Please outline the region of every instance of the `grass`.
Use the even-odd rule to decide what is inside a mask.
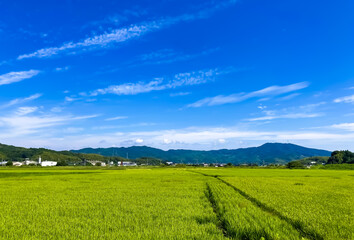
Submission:
[[[354,239],[354,186],[353,171],[317,170],[295,170],[243,169],[235,170],[223,169],[221,170],[201,170],[202,173],[212,175],[218,174],[218,178],[242,192],[246,198],[252,198],[249,200],[261,208],[265,208],[284,219],[301,232],[306,237],[312,239]]]
[[[353,230],[354,175],[353,171],[321,170],[249,169],[184,168],[180,169],[167,168],[135,169],[118,170],[103,168],[63,168],[0,168],[0,239],[354,239]]]

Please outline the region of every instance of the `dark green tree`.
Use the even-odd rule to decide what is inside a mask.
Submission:
[[[13,166],[13,162],[12,161],[8,161],[6,164],[6,166]]]
[[[328,159],[327,164],[344,164],[342,163],[353,164],[354,162],[354,153],[347,150],[343,151],[336,151],[332,152],[331,157]]]
[[[293,161],[289,162],[286,166],[287,168],[292,169],[304,169],[305,167],[301,162],[297,161]]]

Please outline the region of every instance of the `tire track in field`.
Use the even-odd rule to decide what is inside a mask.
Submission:
[[[282,220],[286,221],[289,224],[296,230],[300,233],[302,237],[314,240],[324,240],[324,237],[319,233],[314,230],[311,230],[305,229],[305,224],[300,221],[291,219],[275,209],[266,205],[259,200],[255,198],[238,188],[226,181],[222,179],[221,179],[219,175],[210,175],[200,172],[191,170],[187,170],[194,173],[200,174],[207,177],[211,177],[216,179],[235,190],[237,192],[256,206],[265,212],[269,213],[277,217]],[[210,187],[208,191],[211,191]]]
[[[217,202],[216,201],[213,193],[208,183],[207,184],[207,188],[205,194],[210,203],[217,218],[218,223],[217,226],[222,232],[223,234],[226,238],[230,238],[231,237],[227,230],[226,223],[219,210],[217,206]]]

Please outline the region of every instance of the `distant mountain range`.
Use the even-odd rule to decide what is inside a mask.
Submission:
[[[165,161],[169,161],[177,163],[227,163],[240,164],[255,163],[259,164],[280,163],[286,163],[293,160],[301,159],[306,157],[321,156],[330,156],[332,152],[328,151],[308,148],[292,144],[276,143],[267,143],[257,147],[243,148],[231,150],[226,149],[205,151],[189,150],[171,150],[165,151],[160,149],[144,146],[121,147],[105,148],[86,148],[78,150],[70,150],[75,153],[88,153],[99,154],[105,156],[118,156],[125,157],[128,155],[130,159],[134,159],[144,157],[152,157],[161,159]]]

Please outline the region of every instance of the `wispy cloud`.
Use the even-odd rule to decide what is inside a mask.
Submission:
[[[137,18],[147,14],[147,13],[146,9],[142,9],[135,7],[137,8],[131,9],[126,9],[116,14],[107,16],[104,18],[100,20],[92,21],[88,23],[81,27],[83,29],[90,28],[88,27],[94,26],[98,27],[101,29],[105,27],[117,26],[127,21],[131,18]]]
[[[61,72],[69,70],[70,67],[68,66],[64,66],[66,67],[59,67],[55,68],[55,71],[60,72]]]
[[[169,89],[173,89],[178,87],[202,84],[212,80],[218,75],[224,72],[217,69],[210,69],[208,70],[204,70],[192,72],[185,73],[181,73],[174,75],[172,79],[171,79],[166,82],[164,78],[157,78],[149,82],[126,83],[119,85],[113,85],[108,87],[104,89],[99,89],[94,91],[89,94],[93,96],[105,94],[128,95],[134,95],[154,91]]]
[[[37,99],[43,95],[38,93],[33,95],[32,95],[28,97],[22,98],[17,98],[12,100],[8,103],[0,107],[1,108],[9,107],[17,104],[20,104],[30,101]]]
[[[325,146],[331,149],[335,148],[332,144],[340,141],[343,143],[350,143],[354,137],[354,133],[331,133],[320,131],[266,131],[244,130],[233,127],[220,128],[216,127],[202,128],[191,127],[189,128],[164,130],[154,131],[119,132],[111,131],[107,133],[92,134],[78,135],[68,135],[64,138],[51,137],[32,139],[31,145],[43,146],[46,142],[52,144],[51,146],[55,148],[69,149],[87,147],[93,146],[98,147],[125,146],[137,145],[136,139],[142,139],[138,141],[150,146],[168,149],[174,148],[197,149],[205,149],[225,147],[228,148],[236,148],[237,142],[244,141],[266,142],[270,141],[285,142],[292,141],[290,142],[311,146],[315,146],[323,148]]]
[[[330,126],[332,128],[344,130],[350,131],[354,131],[354,123],[343,123],[339,124],[334,124]]]
[[[333,101],[336,103],[343,103],[341,102],[346,103],[353,103],[354,101],[354,95],[349,95],[351,96],[346,96],[338,98]]]
[[[146,24],[138,25],[133,25],[129,27],[114,30],[108,33],[87,38],[82,41],[78,42],[72,42],[66,43],[58,47],[53,47],[45,48],[41,49],[29,54],[25,54],[18,56],[18,60],[29,58],[41,58],[48,57],[72,50],[82,49],[85,48],[98,46],[99,47],[105,47],[112,43],[117,43],[126,41],[140,36],[150,31],[155,30],[161,27],[161,23],[155,22],[151,22]]]
[[[204,50],[204,51],[197,53],[192,54],[188,54],[176,52],[174,50],[170,49],[164,49],[153,52],[139,56],[135,64],[131,65],[133,66],[142,65],[152,65],[165,64],[183,61],[185,61],[211,54],[220,49],[218,48],[214,48],[212,49]]]
[[[319,117],[324,115],[324,114],[320,112],[316,112],[320,106],[321,106],[327,103],[325,102],[318,102],[320,103],[315,103],[304,105],[294,107],[286,108],[275,110],[268,110],[267,107],[262,105],[258,106],[258,108],[263,111],[261,112],[265,115],[264,116],[252,118],[247,119],[247,121],[268,121],[278,119],[291,119],[312,118]]]
[[[173,97],[184,96],[189,95],[192,93],[190,92],[179,92],[175,93],[171,93],[170,96]]]
[[[39,74],[41,72],[38,70],[30,70],[28,71],[24,71],[5,73],[7,74],[0,75],[0,85],[4,85],[22,81],[23,80],[31,78]]]
[[[230,103],[235,103],[244,101],[252,98],[272,96],[275,96],[303,89],[309,86],[309,82],[301,82],[293,84],[284,86],[272,86],[256,91],[248,93],[240,93],[228,95],[221,95],[202,99],[194,103],[188,105],[187,107],[192,107],[197,108],[195,107],[211,106],[220,105]]]
[[[118,116],[114,117],[105,119],[107,121],[112,121],[117,120],[126,119],[129,117],[125,116]]]
[[[323,101],[321,102],[308,104],[299,106],[300,109],[308,111],[312,111],[317,108],[323,105],[327,104],[327,102]]]
[[[66,102],[72,102],[77,101],[82,99],[83,98],[72,97],[66,96],[65,99]]]
[[[16,112],[16,114],[21,116],[29,114],[34,112],[38,110],[38,107],[19,107]]]
[[[10,135],[14,137],[17,136],[35,133],[39,131],[50,127],[68,124],[74,121],[88,119],[97,117],[98,115],[68,116],[47,115],[43,114],[29,115],[27,114],[35,112],[38,108],[23,107],[25,108],[20,108],[12,114],[7,116],[0,116],[0,125],[4,134],[8,133]]]
[[[62,44],[61,46],[44,48],[38,50],[32,53],[20,55],[17,59],[19,60],[29,58],[43,58],[48,57],[62,53],[67,53],[81,49],[85,49],[97,47],[101,48],[109,46],[112,44],[125,42],[132,39],[138,38],[150,32],[165,28],[169,26],[177,24],[182,22],[193,21],[193,20],[207,18],[216,11],[231,5],[237,1],[230,0],[216,4],[215,4],[192,14],[186,14],[174,17],[161,18],[158,20],[148,21],[138,24],[128,26],[113,30],[109,32],[102,34],[93,36],[77,42],[73,42],[73,41]]]
[[[280,100],[284,100],[284,101],[292,99],[300,95],[300,93],[294,93],[290,94],[286,96],[280,98]]]
[[[8,61],[2,60],[4,61],[0,61],[0,66],[8,63],[10,61]],[[0,32],[1,32],[1,31],[0,30]]]
[[[307,118],[311,118],[318,117],[322,116],[322,114],[316,113],[291,113],[293,114],[275,115],[269,115],[261,117],[248,119],[248,121],[262,121],[278,119],[292,119]]]

